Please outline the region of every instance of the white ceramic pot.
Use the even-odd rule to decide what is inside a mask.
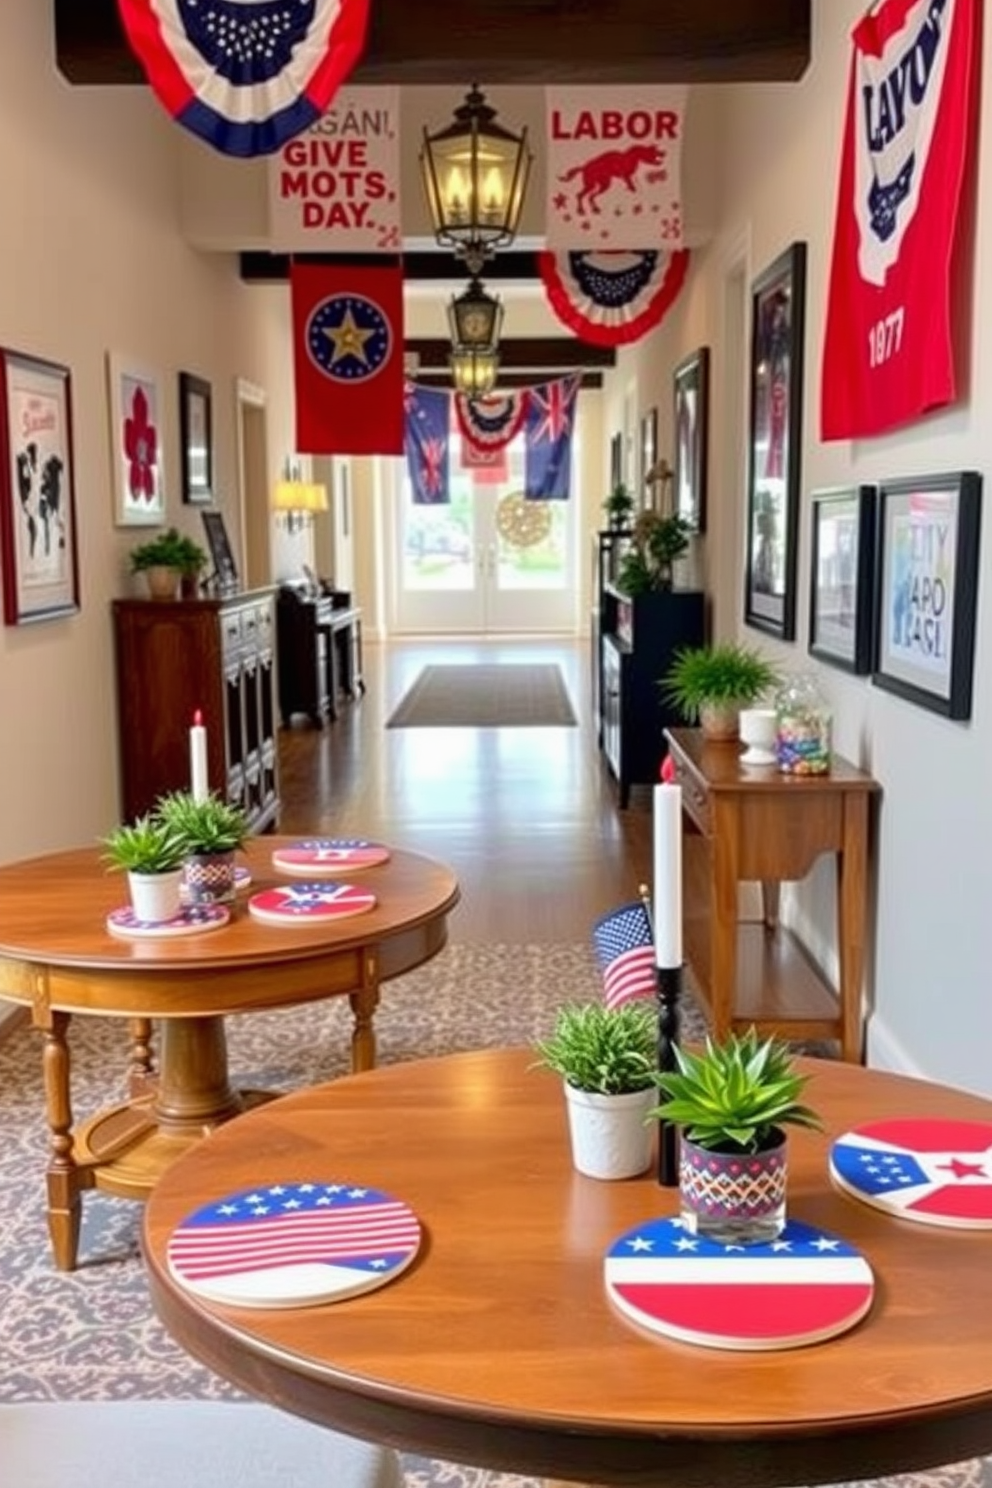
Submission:
[[[657,1104],[658,1094],[654,1088],[620,1095],[604,1095],[579,1090],[565,1082],[565,1090],[573,1161],[576,1168],[588,1176],[601,1179],[623,1179],[643,1173],[650,1166],[657,1122],[645,1120],[648,1111]]]
[[[739,731],[741,740],[748,747],[741,756],[741,763],[748,766],[773,766],[777,764],[776,746],[778,719],[775,708],[756,708],[741,709],[739,720]]]
[[[177,916],[181,907],[181,887],[183,880],[183,869],[179,868],[173,871],[155,874],[128,872],[128,878],[132,909],[136,917],[143,922],[152,924],[163,923]]]

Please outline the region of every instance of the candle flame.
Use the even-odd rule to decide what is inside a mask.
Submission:
[[[203,725],[203,717],[201,709],[196,709],[193,718],[193,724],[198,727]]]

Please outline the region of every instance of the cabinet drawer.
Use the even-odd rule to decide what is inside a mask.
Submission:
[[[675,773],[675,782],[681,787],[683,808],[703,835],[709,836],[711,832],[711,815],[709,795],[705,785],[677,752],[672,749],[671,756]]]
[[[222,613],[221,620],[222,650],[226,657],[240,649],[242,637],[241,612],[235,610]]]

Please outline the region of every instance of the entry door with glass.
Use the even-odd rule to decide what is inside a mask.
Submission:
[[[412,487],[404,465],[397,533],[396,630],[443,633],[574,631],[576,611],[575,556],[577,500],[538,502],[524,498],[524,447],[522,437],[507,446],[502,467],[463,467],[461,435],[454,429],[450,437],[450,500],[442,505],[414,505]],[[573,460],[578,462],[577,446],[573,446]]]

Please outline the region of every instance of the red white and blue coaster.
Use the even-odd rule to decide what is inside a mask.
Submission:
[[[992,1123],[940,1119],[906,1118],[867,1124],[843,1135],[834,1143],[830,1156],[830,1173],[839,1189],[890,1215],[929,1225],[957,1228],[992,1229]]]
[[[250,869],[244,866],[236,866],[234,870],[234,886],[236,894],[246,891],[252,883],[252,877]],[[180,898],[185,902],[189,890],[184,882],[180,886]]]
[[[275,869],[290,875],[309,877],[319,877],[324,874],[332,875],[345,869],[352,871],[381,865],[390,859],[390,850],[384,845],[362,839],[340,838],[314,838],[299,841],[273,851],[272,860]]]
[[[249,913],[260,921],[282,925],[301,925],[325,923],[351,917],[371,910],[376,904],[376,896],[367,889],[328,881],[274,887],[255,894],[248,901]]]
[[[874,1278],[868,1263],[847,1241],[820,1229],[791,1219],[778,1240],[756,1245],[726,1244],[690,1234],[677,1219],[652,1219],[623,1235],[613,1244],[605,1258],[605,1285],[610,1300],[631,1319],[653,1332],[706,1347],[750,1351],[785,1349],[821,1342],[849,1330],[867,1314],[873,1300]]]
[[[167,1264],[175,1280],[193,1294],[218,1303],[269,1308],[305,1306],[341,1300],[375,1290],[399,1275],[416,1257],[422,1228],[408,1205],[378,1190],[344,1183],[302,1182],[265,1185],[237,1192],[197,1210],[176,1227],[167,1246]]]
[[[106,927],[111,934],[124,939],[165,939],[196,935],[221,928],[229,922],[230,912],[222,905],[186,906],[174,917],[167,921],[153,922],[139,920],[130,906],[124,906],[107,914]]]

